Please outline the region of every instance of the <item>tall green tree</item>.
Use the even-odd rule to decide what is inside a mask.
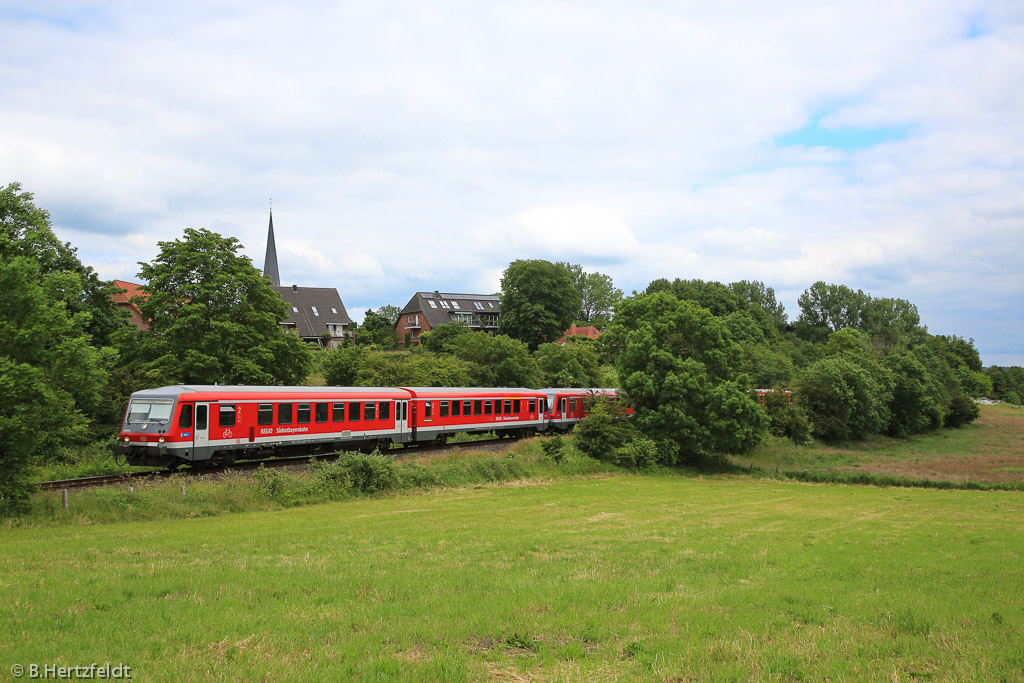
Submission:
[[[237,254],[241,244],[234,237],[225,237],[205,229],[188,228],[182,239],[159,243],[160,253],[152,263],[141,263],[139,276],[147,281],[145,298],[137,302],[144,317],[151,320],[151,332],[139,334],[142,359],[147,367],[186,383],[297,384],[304,382],[312,367],[311,353],[297,336],[285,332],[280,323],[287,319],[285,304],[247,257]]]
[[[581,307],[581,298],[568,271],[559,265],[543,260],[516,260],[503,273],[502,287],[500,332],[527,344],[532,352],[544,341],[553,341],[562,335],[574,320]]]
[[[91,437],[89,416],[98,409],[107,372],[118,356],[111,347],[95,347],[89,294],[98,282],[93,272],[80,264],[74,250],[54,237],[47,213],[33,205],[31,196],[14,183],[0,192],[0,315],[0,516],[23,509],[31,489],[27,482],[31,461],[66,445],[81,442]]]
[[[854,290],[844,285],[828,284],[819,280],[797,298],[801,313],[795,325],[799,334],[803,337],[814,341],[823,340],[829,333],[849,327],[856,328],[861,327],[862,317],[870,297],[861,290]]]
[[[581,298],[580,309],[576,316],[576,320],[602,326],[606,324],[611,319],[615,307],[622,298],[623,294],[621,289],[616,288],[611,277],[595,271],[590,273],[586,272],[581,265],[559,261],[558,265],[566,269],[572,279],[574,286],[579,293]]]
[[[747,392],[747,380],[738,381],[735,370],[740,360],[740,349],[729,338],[719,321],[705,308],[691,301],[683,301],[668,292],[659,292],[626,298],[618,308],[615,319],[601,339],[617,354],[616,366],[622,386],[634,407],[634,420],[639,431],[657,442],[674,444],[675,452],[663,454],[668,463],[677,459],[694,460],[704,455],[747,452],[759,443],[768,424],[765,414]]]
[[[747,308],[758,307],[764,311],[775,328],[780,332],[786,329],[788,321],[784,306],[777,299],[774,289],[767,286],[761,281],[753,281],[744,280],[728,285],[739,298],[741,303]]]
[[[49,213],[33,204],[33,194],[23,191],[20,183],[10,183],[0,191],[0,259],[22,256],[32,260],[41,276],[57,273],[75,274],[66,289],[53,291],[54,299],[62,301],[69,314],[88,313],[78,319],[97,347],[110,346],[112,335],[127,324],[125,316],[117,308],[112,299],[115,289],[112,282],[100,280],[92,268],[81,263],[74,248],[68,243],[60,241],[53,232]]]

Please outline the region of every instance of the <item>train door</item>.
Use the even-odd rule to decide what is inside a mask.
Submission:
[[[558,416],[557,423],[564,426],[568,422],[567,415],[567,398],[563,397],[558,400]]]
[[[205,402],[197,402],[195,405],[195,412],[193,444],[194,448],[194,459],[206,459],[207,455],[206,451],[209,445],[209,408],[210,404]]]
[[[409,423],[409,400],[395,401],[395,418],[396,442],[405,442],[409,441],[410,430]]]

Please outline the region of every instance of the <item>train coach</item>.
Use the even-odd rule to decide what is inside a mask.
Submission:
[[[446,388],[288,387],[179,385],[138,391],[131,396],[115,451],[130,464],[173,468],[184,463],[213,464],[278,455],[327,453],[336,451],[384,449],[393,444],[444,443],[450,435],[462,432],[494,432],[501,436],[529,436],[546,428],[547,396],[543,390],[518,389]]]
[[[564,432],[570,430],[587,415],[590,401],[597,396],[614,400],[618,398],[618,391],[613,388],[551,388],[540,390],[545,394],[547,407],[544,417],[545,429],[554,432]]]

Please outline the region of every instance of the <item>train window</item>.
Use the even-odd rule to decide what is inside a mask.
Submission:
[[[179,428],[189,428],[192,426],[193,416],[193,404],[183,404],[179,418]]]
[[[408,403],[404,400],[401,405],[401,414],[402,412],[401,420],[408,420]]]
[[[278,406],[278,425],[287,425],[292,423],[293,404],[289,403],[280,403]]]
[[[521,412],[521,401],[517,399],[518,400],[514,400],[513,405],[513,413],[516,414],[520,414]]]
[[[311,414],[311,404],[307,403],[299,403],[297,406],[297,423],[302,424],[307,424],[310,422]]]
[[[492,415],[492,400],[484,400],[484,415]]]
[[[219,406],[218,417],[218,423],[220,427],[231,427],[236,425],[236,411],[234,405],[225,405],[223,404]]]
[[[461,416],[461,410],[462,402],[456,400],[451,403],[452,416]]]
[[[201,431],[207,429],[208,405],[200,405],[196,407],[195,420],[195,429]]]
[[[474,406],[473,415],[482,415],[482,400],[474,400]]]
[[[332,409],[332,421],[337,422],[344,421],[345,410],[344,409],[345,403],[338,402],[333,404]]]
[[[428,401],[424,401],[424,419],[431,419],[432,415],[432,402]]]
[[[391,401],[384,401],[379,404],[379,419],[384,420],[390,420],[390,409]]]
[[[500,399],[494,401],[494,414],[498,415],[502,414],[502,402]]]
[[[440,401],[439,417],[444,418],[449,416],[449,401],[445,400]]]
[[[506,399],[504,402],[504,414],[512,414],[512,400]]]
[[[361,404],[357,402],[349,402],[349,421],[361,421]]]
[[[531,414],[535,412],[536,412],[536,399],[529,399],[528,402],[528,410]]]
[[[463,415],[468,416],[472,415],[472,408],[473,402],[469,400],[462,401]]]
[[[365,402],[364,416],[366,421],[371,421],[376,420],[376,403],[372,402]]]
[[[269,425],[273,424],[273,404],[266,403],[268,404],[259,404],[258,409],[258,425]]]
[[[315,403],[315,420],[317,423],[328,422],[328,403]]]
[[[572,397],[569,401],[569,412],[570,414],[575,412],[576,408],[576,399]]]
[[[171,421],[173,406],[173,399],[144,399],[142,400],[134,400],[131,402],[127,420],[128,423],[167,422]]]

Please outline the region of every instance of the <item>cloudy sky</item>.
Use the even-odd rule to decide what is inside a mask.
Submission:
[[[52,215],[56,229],[103,278],[137,279],[138,263],[155,257],[158,241],[179,238],[186,227],[205,227],[239,239],[256,265],[262,267],[271,197],[283,284],[336,287],[356,320],[369,306],[404,305],[416,290],[494,293],[506,264],[517,257],[565,260],[609,274],[627,294],[657,277],[763,281],[776,290],[793,319],[799,294],[818,279],[916,302],[931,332],[973,337],[987,364],[1024,364],[1024,5],[1018,0],[859,0],[855,2],[463,1],[272,3],[250,0],[61,2],[0,0],[0,182],[19,181]]]

